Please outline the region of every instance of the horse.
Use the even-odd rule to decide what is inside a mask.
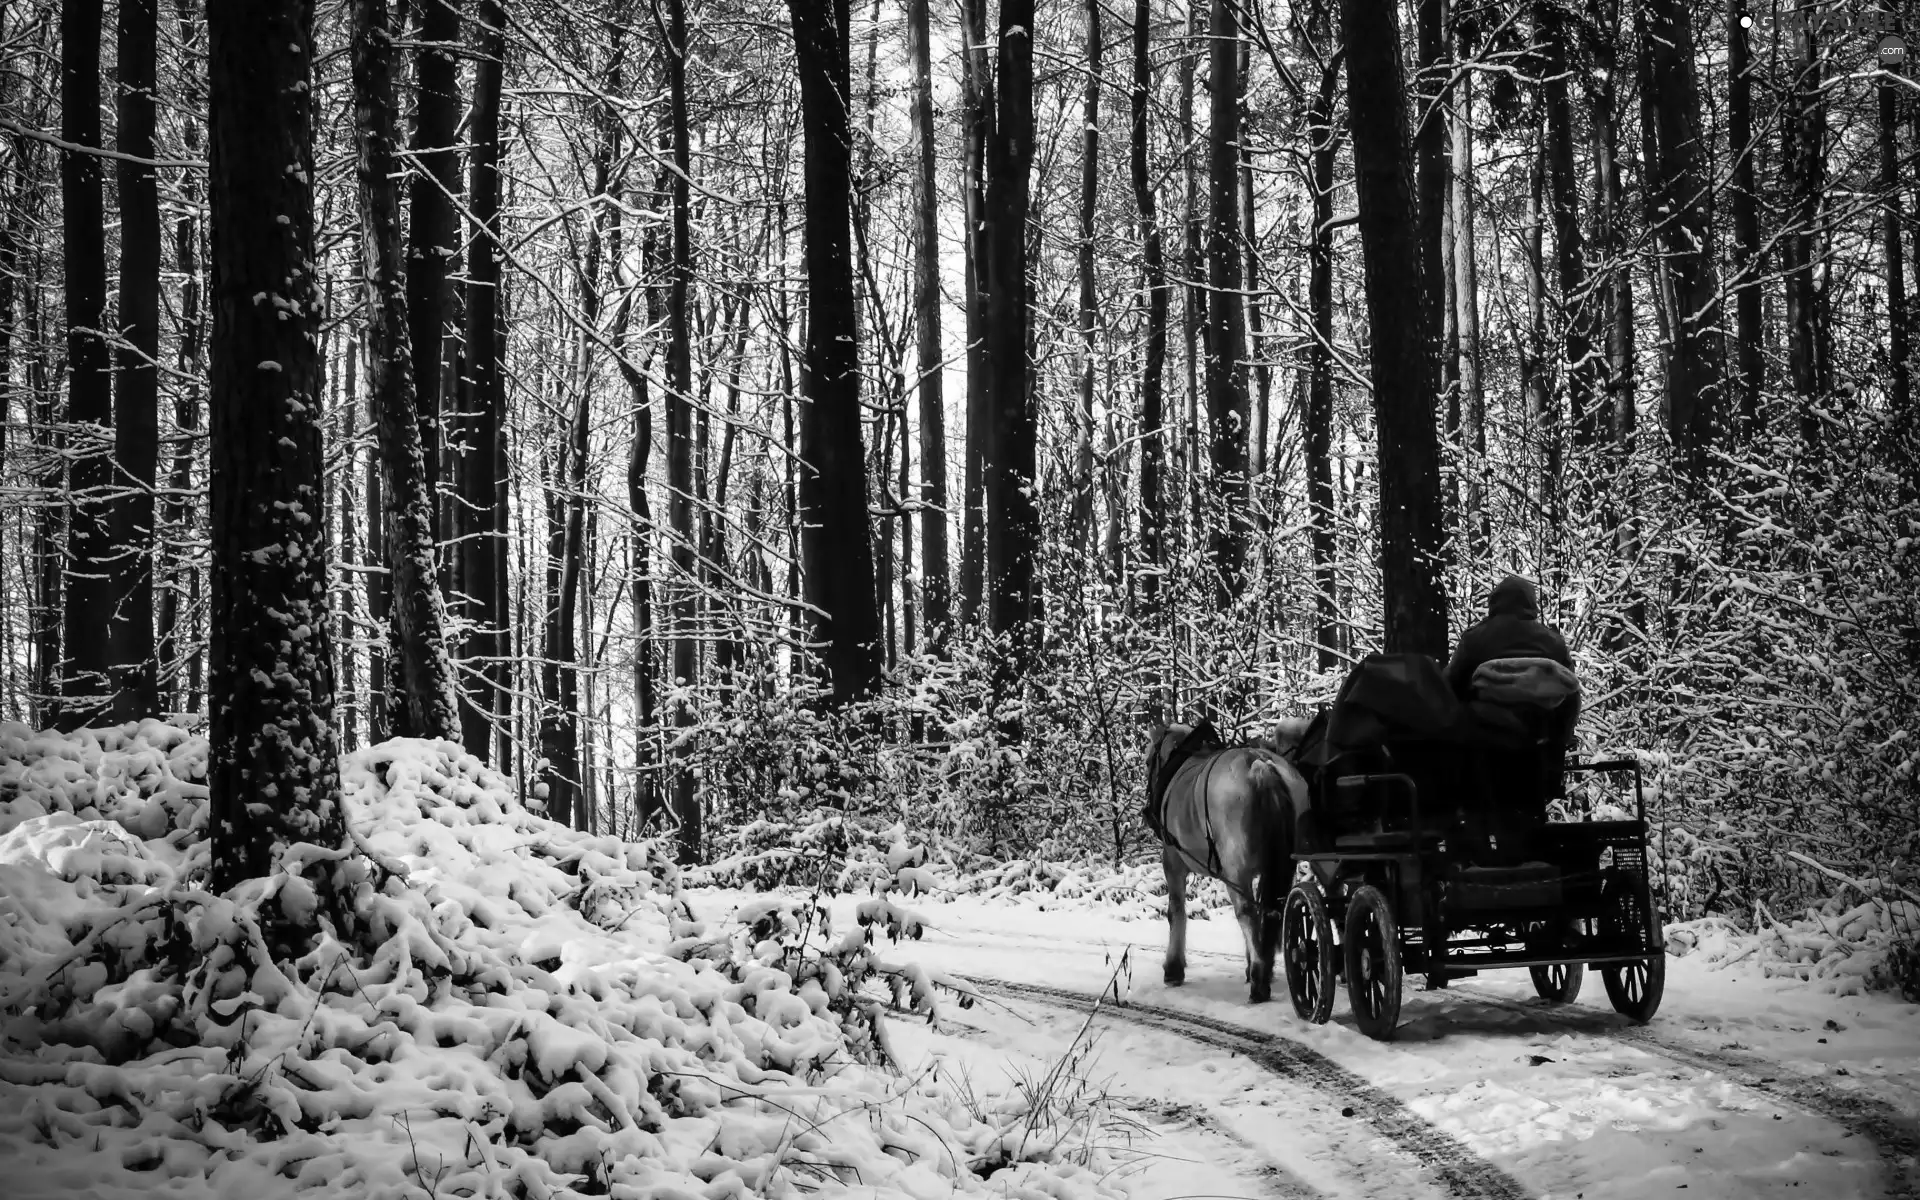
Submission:
[[[1186,889],[1189,875],[1196,872],[1221,880],[1229,889],[1245,943],[1250,1000],[1258,1004],[1270,998],[1274,956],[1280,930],[1280,907],[1294,876],[1292,850],[1294,814],[1308,803],[1305,783],[1289,760],[1262,746],[1225,746],[1208,724],[1164,726],[1155,721],[1147,759],[1147,823],[1160,838],[1168,898],[1169,935],[1163,978],[1170,987],[1185,982]]]

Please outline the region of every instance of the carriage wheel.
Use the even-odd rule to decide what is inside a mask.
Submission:
[[[1386,896],[1374,885],[1363,885],[1354,891],[1347,910],[1344,927],[1345,968],[1350,1001],[1357,1027],[1376,1040],[1391,1040],[1398,1022],[1403,979],[1397,924]]]
[[[1612,1007],[1638,1024],[1644,1024],[1655,1015],[1663,998],[1665,975],[1665,956],[1657,917],[1649,920],[1648,904],[1650,900],[1638,879],[1628,875],[1616,875],[1607,882],[1601,930],[1608,939],[1629,937],[1643,938],[1647,929],[1652,928],[1655,956],[1645,961],[1601,966],[1602,979]]]
[[[1282,933],[1283,960],[1288,990],[1298,1017],[1315,1024],[1323,1024],[1329,1019],[1335,995],[1335,952],[1332,928],[1322,891],[1317,881],[1309,879],[1294,886],[1288,896],[1283,916]]]
[[[1573,1003],[1580,994],[1584,981],[1585,965],[1580,963],[1534,966],[1529,969],[1537,994],[1548,1002],[1555,1005]],[[1576,935],[1579,931],[1577,922],[1569,922],[1567,932]],[[1536,934],[1545,932],[1545,923],[1541,923],[1528,932]]]

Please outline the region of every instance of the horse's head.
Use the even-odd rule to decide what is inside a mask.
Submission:
[[[1147,776],[1150,786],[1181,746],[1193,732],[1192,727],[1184,724],[1165,725],[1156,719],[1151,728],[1146,764]]]

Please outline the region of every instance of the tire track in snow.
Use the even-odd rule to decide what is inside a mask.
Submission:
[[[1740,1086],[1790,1104],[1870,1140],[1889,1175],[1887,1197],[1902,1200],[1920,1200],[1920,1123],[1900,1112],[1894,1105],[1863,1090],[1842,1089],[1757,1054],[1694,1046],[1650,1026],[1633,1026],[1614,1014],[1518,1001],[1492,995],[1478,988],[1462,988],[1475,1002],[1524,1015],[1568,1032],[1586,1033],[1638,1046],[1677,1063],[1726,1078]]]
[[[1175,1033],[1183,1038],[1244,1056],[1287,1081],[1309,1085],[1333,1102],[1352,1109],[1353,1116],[1428,1169],[1450,1195],[1468,1200],[1527,1200],[1535,1194],[1494,1164],[1478,1156],[1456,1138],[1412,1112],[1403,1102],[1310,1048],[1285,1038],[1190,1012],[1130,1002],[1106,1005],[1114,1020]],[[1100,1002],[1100,997],[1084,992],[1005,980],[967,976],[979,988],[1083,1011]]]

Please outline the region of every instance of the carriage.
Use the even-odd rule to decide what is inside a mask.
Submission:
[[[1333,705],[1319,715],[1292,756],[1307,784],[1309,803],[1297,818],[1292,857],[1307,867],[1284,901],[1280,941],[1287,990],[1301,1018],[1325,1023],[1343,977],[1358,1028],[1376,1039],[1391,1039],[1398,1023],[1404,974],[1424,974],[1431,988],[1497,968],[1527,968],[1540,997],[1557,1004],[1577,998],[1588,966],[1599,969],[1612,1007],[1639,1024],[1652,1018],[1662,999],[1665,966],[1661,926],[1650,884],[1644,791],[1637,761],[1568,762],[1546,712],[1455,698],[1431,657],[1373,654],[1354,669]],[[1604,781],[1633,793],[1633,819],[1596,819],[1592,784]],[[1569,779],[1583,784],[1584,806],[1569,800]]]

